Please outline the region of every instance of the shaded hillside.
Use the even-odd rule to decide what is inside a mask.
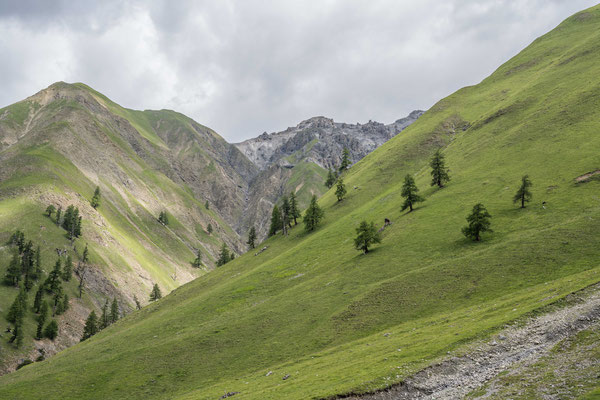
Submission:
[[[354,165],[344,177],[350,191],[344,201],[337,202],[331,189],[319,200],[326,214],[322,225],[309,235],[296,226],[287,237],[277,236],[267,241],[268,249],[257,256],[247,254],[178,289],[159,302],[134,313],[90,339],[55,356],[50,362],[39,362],[0,378],[0,398],[113,398],[216,399],[231,391],[246,399],[294,399],[317,398],[374,390],[394,384],[475,338],[483,338],[509,322],[600,280],[599,179],[575,180],[599,168],[600,86],[600,6],[574,15],[536,41],[478,85],[465,88],[439,102],[409,128]],[[383,242],[365,256],[354,250],[353,239],[361,219],[382,224],[385,217],[393,223],[383,231]],[[468,241],[461,233],[468,212],[479,201],[491,212],[493,233],[485,234],[481,242]],[[430,187],[429,158],[442,147],[452,179],[443,189]],[[413,174],[425,200],[411,214],[402,210],[401,186],[406,174]],[[524,173],[533,180],[533,202],[522,210],[511,201]]]

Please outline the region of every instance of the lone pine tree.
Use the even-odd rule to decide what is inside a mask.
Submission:
[[[162,299],[162,294],[158,284],[155,283],[151,292],[150,297],[149,296],[150,301],[155,301],[160,299],[161,297]]]
[[[521,185],[513,198],[513,203],[521,202],[521,208],[525,208],[525,203],[531,201],[532,195],[528,188],[533,186],[531,181],[529,179],[528,175],[524,175],[521,181]]]
[[[201,249],[198,249],[196,255],[196,257],[192,263],[192,267],[196,268],[200,268],[202,265],[202,254],[200,250]]]
[[[254,249],[255,247],[256,235],[256,231],[254,226],[249,230],[247,243],[249,247],[249,249]]]
[[[100,206],[100,202],[101,196],[100,188],[97,186],[94,192],[94,194],[91,200],[91,206],[95,209]]]
[[[320,208],[318,204],[316,195],[313,195],[310,202],[309,206],[305,212],[304,221],[304,228],[306,232],[313,231],[319,224],[324,215],[324,211]]]
[[[337,183],[336,188],[335,194],[337,198],[338,202],[342,200],[345,196],[347,192],[346,189],[345,185],[342,178],[340,178]]]
[[[416,203],[424,201],[422,197],[418,195],[418,189],[413,178],[410,174],[406,174],[405,178],[401,193],[401,196],[405,198],[405,200],[402,206],[402,211],[409,207],[409,211],[413,211],[413,208]]]
[[[480,202],[473,207],[472,212],[467,218],[468,225],[462,229],[463,234],[468,238],[472,239],[475,241],[480,241],[480,237],[481,233],[488,232],[493,232],[490,228],[491,223],[490,220],[491,216],[486,209]]]
[[[431,174],[432,178],[431,187],[436,185],[441,189],[446,181],[447,183],[450,179],[448,172],[448,169],[445,165],[445,158],[440,149],[438,149],[435,153],[433,157],[430,162],[430,166],[432,169]]]
[[[355,247],[358,250],[362,250],[366,254],[370,245],[376,243],[381,243],[381,236],[376,227],[374,222],[369,223],[363,220],[359,226],[356,230],[357,236],[354,241]]]

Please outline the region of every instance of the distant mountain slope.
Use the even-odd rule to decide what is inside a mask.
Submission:
[[[295,190],[302,208],[306,207],[313,194],[320,197],[327,189],[324,185],[328,168],[337,169],[341,163],[343,148],[349,149],[351,162],[355,163],[396,135],[415,121],[422,115],[424,111],[413,111],[406,117],[387,125],[371,121],[365,124],[351,124],[335,122],[331,119],[323,117],[313,117],[283,131],[269,134],[265,133],[255,138],[234,145],[261,170],[252,182],[239,232],[246,232],[251,225],[256,227],[261,238],[266,236],[269,226],[269,221],[273,205],[283,195]]]
[[[201,252],[205,266],[212,268],[222,242],[239,254],[247,247],[223,217],[233,220],[238,217],[244,200],[238,186],[247,186],[248,176],[254,174],[255,168],[235,147],[228,144],[214,132],[182,115],[171,111],[134,111],[123,108],[83,84],[57,83],[23,101],[0,110],[0,244],[0,274],[2,278],[9,263],[11,249],[4,245],[15,230],[19,229],[43,249],[43,270],[49,273],[57,258],[56,249],[65,249],[78,260],[86,244],[90,247],[92,271],[87,277],[87,299],[71,301],[85,308],[97,308],[108,298],[119,297],[123,311],[132,308],[134,294],[145,304],[153,283],[158,283],[165,293],[204,272],[191,267],[198,248]],[[64,210],[71,204],[77,206],[83,218],[83,236],[71,246],[62,229],[43,213],[49,204]],[[0,314],[6,313],[14,297],[12,288],[1,285],[0,290]],[[62,346],[78,341],[83,320],[80,314],[70,321],[68,315],[60,320],[77,328],[75,337],[62,342]],[[89,202],[97,184],[102,192],[101,206],[95,211]],[[0,354],[0,371],[8,365],[14,366],[14,358],[18,353]],[[156,220],[161,211],[168,212],[170,223],[166,228]],[[25,351],[33,346],[28,339]],[[207,233],[209,223],[215,231]]]
[[[271,238],[264,244],[269,248],[257,256],[248,253],[178,289],[165,298],[125,318],[89,340],[57,355],[49,362],[36,363],[0,378],[0,397],[20,399],[105,398],[216,399],[231,393],[243,399],[282,399],[333,398],[343,393],[360,393],[390,386],[453,352],[460,354],[471,341],[490,335],[505,324],[562,298],[571,292],[600,281],[600,181],[591,173],[600,169],[600,5],[574,15],[537,40],[479,84],[462,89],[437,103],[411,126],[354,165],[344,177],[350,192],[342,202],[337,202],[331,189],[319,200],[326,213],[322,225],[312,233],[304,233],[301,226],[292,229],[290,235]],[[468,212],[481,201],[492,215],[492,230],[478,243],[467,240],[461,233]],[[386,217],[393,223],[383,231],[383,241],[364,256],[352,246],[356,228],[363,219],[381,226]],[[429,157],[441,147],[450,168],[451,181],[443,188],[430,187]],[[425,200],[412,212],[401,211],[404,175],[413,174]],[[511,202],[514,194],[525,173],[533,180],[533,201],[523,210]]]

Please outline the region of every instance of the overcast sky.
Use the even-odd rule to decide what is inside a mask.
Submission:
[[[86,83],[125,107],[140,109],[175,109],[214,129],[232,143],[263,133],[282,130],[312,116],[323,115],[341,122],[365,122],[371,119],[387,123],[404,116],[414,109],[427,109],[441,98],[464,86],[477,83],[535,39],[575,12],[593,5],[596,1],[574,0],[405,0],[229,1],[178,1],[0,0],[0,107],[16,102],[58,81]]]

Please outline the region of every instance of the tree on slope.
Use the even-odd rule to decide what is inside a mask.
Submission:
[[[155,283],[151,292],[150,297],[149,296],[150,301],[155,301],[160,299],[161,297],[162,299],[162,294],[158,284]]]
[[[224,265],[230,261],[231,261],[231,256],[228,249],[227,245],[223,242],[216,265],[219,267]]]
[[[436,185],[441,189],[446,181],[447,183],[450,179],[448,172],[448,169],[445,164],[445,158],[440,149],[438,149],[435,153],[433,157],[430,162],[432,180],[431,187]]]
[[[288,228],[291,228],[290,206],[288,197],[285,194],[282,199],[282,204],[281,211],[282,215],[281,222],[282,231],[283,235],[287,235],[288,231]]]
[[[276,234],[281,227],[282,225],[281,218],[281,214],[277,205],[274,205],[272,212],[271,218],[271,222],[269,230],[269,236],[272,236]]]
[[[86,321],[81,341],[83,341],[89,338],[97,333],[98,331],[97,317],[95,311],[91,311]]]
[[[254,249],[255,247],[256,235],[256,231],[254,225],[250,230],[248,234],[248,239],[247,243],[249,247],[249,249]]]
[[[342,200],[345,196],[347,192],[346,189],[345,185],[342,178],[340,178],[337,183],[336,188],[335,194],[338,200],[338,202]]]
[[[337,178],[337,177],[330,167],[328,170],[328,174],[325,183],[325,185],[327,188],[331,188],[334,184]]]
[[[113,301],[111,305],[110,320],[111,323],[113,323],[117,322],[120,316],[119,314],[119,310],[118,303],[116,298],[113,298]]]
[[[7,269],[6,274],[4,278],[4,282],[8,285],[12,285],[17,287],[19,282],[21,278],[21,260],[17,249],[13,249],[12,253],[13,252],[11,260]]]
[[[358,250],[362,250],[366,254],[370,245],[376,243],[381,243],[381,236],[376,227],[375,226],[374,222],[369,223],[363,220],[360,224],[358,228],[356,228],[357,236],[354,241],[355,247]]]
[[[53,318],[44,330],[44,336],[54,341],[55,339],[58,335],[58,326],[57,322]]]
[[[161,211],[159,214],[158,221],[165,226],[166,226],[170,223],[169,222],[168,216],[166,211]]]
[[[50,218],[51,218],[51,215],[56,212],[56,209],[54,205],[49,205],[46,209],[47,216]]]
[[[195,268],[200,268],[202,265],[202,254],[199,248],[197,251],[196,257],[192,263],[192,266]]]
[[[289,199],[290,205],[290,216],[294,221],[294,225],[297,225],[297,220],[301,215],[299,210],[298,207],[297,199],[294,191],[292,190],[290,193]]]
[[[525,208],[525,203],[531,201],[532,195],[529,188],[533,186],[531,181],[529,179],[528,175],[524,175],[522,178],[521,185],[513,198],[513,203],[521,202],[521,208]]]
[[[73,269],[73,265],[71,255],[67,255],[67,256],[64,267],[63,268],[62,279],[66,282],[70,281],[72,274]]]
[[[105,303],[102,309],[102,313],[97,323],[98,330],[102,330],[110,325],[110,321],[108,307],[108,299],[106,299]]]
[[[342,155],[342,159],[340,167],[340,171],[345,171],[350,165],[349,152],[348,148],[344,147]]]
[[[316,195],[313,195],[310,202],[309,206],[305,212],[304,221],[304,227],[306,232],[312,231],[316,229],[324,215],[324,211],[320,208],[318,204]]]
[[[487,232],[493,232],[490,228],[491,223],[490,220],[491,216],[486,209],[480,202],[473,207],[472,212],[467,218],[468,225],[462,229],[463,234],[467,237],[475,241],[480,241],[482,233]]]
[[[43,301],[40,307],[40,313],[37,319],[38,322],[36,332],[36,337],[34,337],[38,340],[42,339],[43,335],[43,328],[48,316],[48,305],[46,301]]]
[[[402,211],[409,207],[409,211],[413,211],[413,208],[417,202],[421,202],[425,200],[422,197],[418,195],[418,189],[416,185],[413,177],[409,174],[407,174],[403,185],[401,194],[405,199],[405,200],[402,206]]]
[[[100,206],[100,201],[101,197],[100,188],[97,186],[94,192],[94,194],[91,201],[91,206],[95,209]]]

